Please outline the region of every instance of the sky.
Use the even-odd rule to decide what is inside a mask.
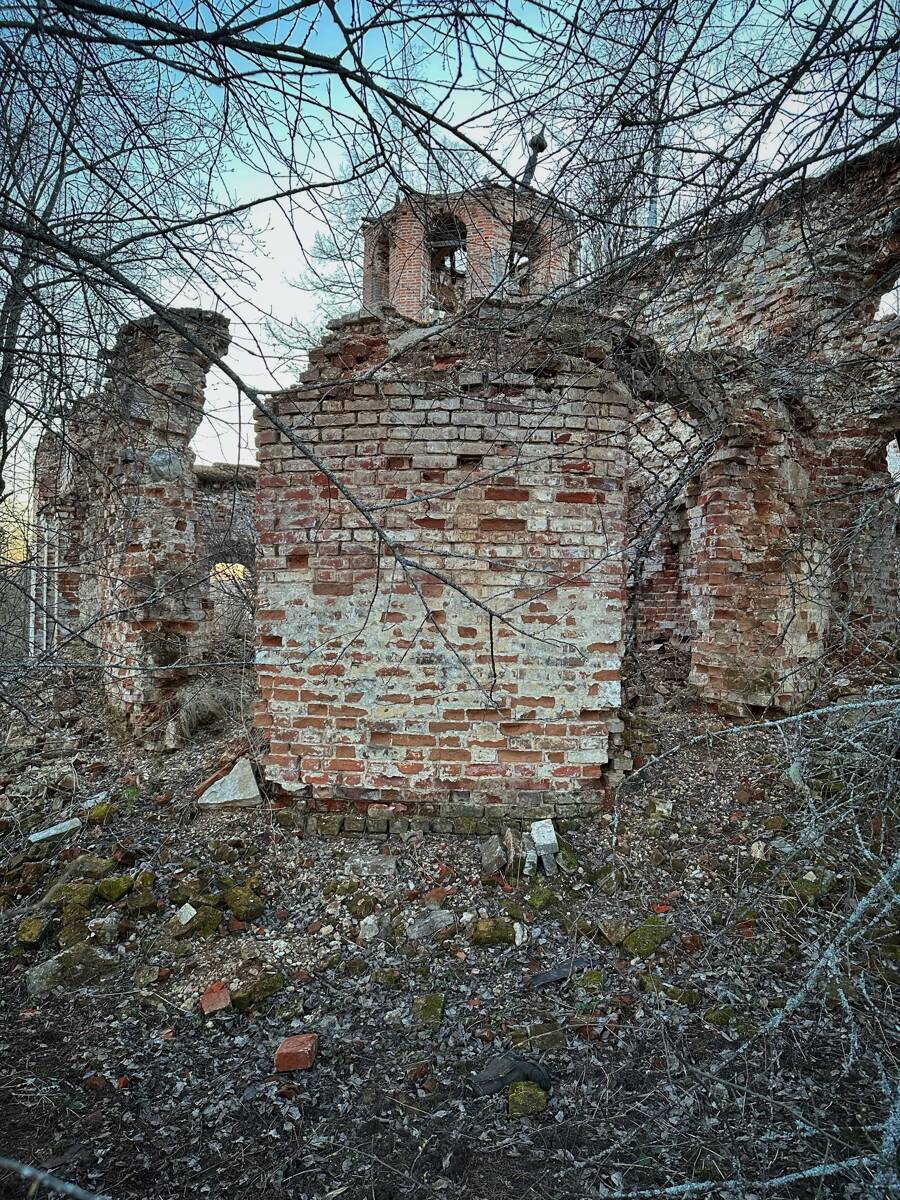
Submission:
[[[265,211],[256,213],[256,225],[265,220],[269,226],[262,235],[247,239],[246,260],[256,277],[243,297],[232,297],[232,343],[226,357],[228,364],[250,384],[266,389],[288,386],[296,377],[296,367],[278,369],[278,350],[271,342],[260,310],[283,321],[314,322],[317,315],[317,297],[293,284],[305,268],[297,241],[310,247],[319,226],[310,214],[296,214],[292,223],[276,205],[267,205]],[[198,462],[255,462],[252,407],[246,399],[239,407],[235,385],[214,367],[207,380],[205,416],[192,443]],[[253,343],[255,337],[268,353],[266,363]],[[205,303],[210,302],[208,297],[197,297]]]

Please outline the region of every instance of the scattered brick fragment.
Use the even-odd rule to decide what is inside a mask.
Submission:
[[[288,1037],[283,1040],[276,1051],[274,1064],[276,1071],[281,1072],[309,1069],[313,1064],[317,1055],[319,1038],[317,1034],[301,1034]]]
[[[198,1003],[201,1010],[206,1017],[218,1012],[231,1007],[231,998],[230,991],[224,981],[218,980],[211,984],[200,997]]]

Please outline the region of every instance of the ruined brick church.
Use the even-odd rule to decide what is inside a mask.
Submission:
[[[257,468],[195,468],[189,444],[202,416],[208,357],[227,350],[227,321],[189,309],[126,324],[111,354],[105,394],[85,401],[38,449],[35,476],[37,543],[30,636],[33,653],[92,653],[101,659],[108,697],[138,730],[162,727],[191,683],[210,632],[209,565],[244,562],[256,579],[256,725],[266,735],[266,779],[352,829],[377,828],[398,804],[444,830],[484,818],[592,812],[629,769],[627,686],[643,647],[676,647],[695,698],[730,715],[795,708],[809,696],[823,670],[865,668],[897,657],[897,503],[887,453],[900,428],[896,373],[899,318],[875,319],[879,299],[900,277],[900,146],[891,145],[774,198],[764,209],[724,221],[687,245],[668,244],[599,294],[579,286],[579,228],[567,209],[530,187],[490,184],[459,194],[409,194],[364,228],[363,308],[331,324],[297,384],[269,400],[270,414],[257,417]]]

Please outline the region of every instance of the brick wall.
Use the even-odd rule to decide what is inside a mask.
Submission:
[[[39,447],[35,467],[35,505],[38,528],[53,530],[47,546],[36,545],[36,560],[50,565],[34,578],[33,647],[36,651],[64,648],[68,653],[97,655],[104,668],[102,678],[109,699],[138,730],[161,724],[194,672],[192,666],[209,610],[206,593],[208,566],[200,552],[202,513],[189,443],[202,418],[207,360],[197,347],[154,316],[126,324],[119,334],[109,360],[107,384],[100,395],[81,400],[60,429],[44,436]],[[228,343],[227,322],[220,315],[181,309],[175,315],[215,353],[224,353]]]
[[[879,299],[900,273],[900,149],[894,144],[778,198],[761,211],[706,230],[686,247],[671,246],[654,257],[608,300],[670,350],[691,356],[702,374],[720,385],[723,421],[703,468],[674,499],[671,522],[665,523],[642,565],[634,613],[638,634],[647,641],[667,636],[684,645],[684,598],[690,605],[691,680],[700,697],[730,711],[771,704],[790,708],[831,672],[897,658],[890,634],[898,619],[897,505],[886,463],[887,444],[900,427],[897,320],[873,320]],[[687,514],[689,538],[684,542],[681,509]],[[653,466],[654,451],[644,446],[642,453]],[[632,479],[641,490],[639,461]]]
[[[641,327],[671,346],[686,350],[702,345],[760,346],[771,338],[807,338],[799,349],[803,354],[842,353],[865,338],[882,294],[900,278],[900,142],[894,142],[826,175],[789,188],[755,212],[746,212],[693,233],[684,244],[676,242],[650,259],[628,279],[620,278],[600,302],[610,311],[634,313]]]
[[[337,488],[276,429],[259,424],[258,725],[270,736],[268,779],[296,793],[310,789],[314,808],[342,807],[357,822],[395,803],[424,812],[504,815],[589,809],[629,763],[620,749],[620,680],[624,601],[625,430],[631,393],[591,344],[591,335],[573,314],[543,312],[503,326],[499,308],[486,307],[426,341],[397,316],[347,318],[314,352],[300,387],[275,399],[276,414],[373,512],[388,534],[382,544]]]

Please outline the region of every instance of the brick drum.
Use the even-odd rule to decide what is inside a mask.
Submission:
[[[300,388],[277,398],[275,415],[311,449],[322,470],[265,421],[258,426],[259,500],[258,668],[261,696],[258,723],[269,735],[268,779],[295,793],[309,787],[322,808],[336,802],[365,814],[369,805],[402,802],[425,811],[447,800],[513,805],[521,815],[554,804],[559,811],[594,804],[608,778],[622,724],[618,714],[624,604],[625,430],[630,394],[614,370],[602,364],[607,348],[590,348],[583,325],[559,311],[510,323],[500,307],[469,315],[437,339],[405,341],[418,330],[395,315],[349,318],[315,351]],[[381,538],[333,483],[329,471],[371,509],[386,532]],[[483,350],[502,334],[502,360],[486,368]]]

